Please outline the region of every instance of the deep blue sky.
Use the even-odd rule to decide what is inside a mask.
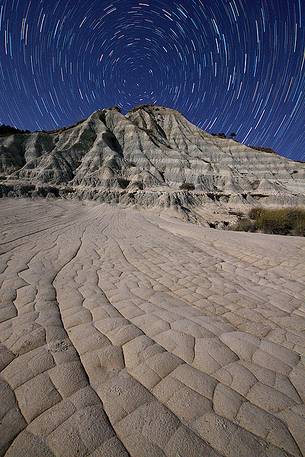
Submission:
[[[176,108],[190,120],[204,129],[213,132],[236,132],[240,141],[250,144],[270,146],[291,158],[305,159],[305,5],[304,0],[38,0],[0,0],[0,122],[31,130],[56,128],[71,124],[100,108],[119,105],[126,111],[137,104],[154,103]]]

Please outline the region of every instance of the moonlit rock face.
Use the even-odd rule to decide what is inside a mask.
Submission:
[[[191,124],[178,111],[152,105],[145,105],[131,111],[125,116],[116,108],[98,111],[85,120],[70,128],[47,133],[42,132],[25,135],[16,135],[0,138],[1,175],[5,177],[7,185],[26,184],[36,185],[45,184],[72,189],[80,198],[96,198],[140,204],[162,206],[167,198],[170,205],[195,206],[207,201],[232,204],[237,203],[254,205],[262,202],[266,205],[279,204],[297,205],[305,204],[305,165],[274,154],[252,149],[231,139],[212,136]]]
[[[305,324],[304,301],[305,288],[304,239],[300,238],[212,230],[158,216],[151,212],[88,202],[11,199],[0,199],[0,206],[0,455],[7,457],[178,457],[301,457],[305,455]],[[131,125],[122,117],[122,124]]]

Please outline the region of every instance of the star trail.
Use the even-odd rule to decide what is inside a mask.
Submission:
[[[305,159],[305,0],[111,0],[0,0],[0,122],[24,129],[37,130],[48,130],[73,124],[98,109],[118,105],[125,112],[139,104],[154,103],[177,109],[192,122],[210,132],[236,133],[238,140],[247,144],[271,147],[288,157],[300,160]]]

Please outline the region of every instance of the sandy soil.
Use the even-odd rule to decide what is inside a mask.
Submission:
[[[54,201],[0,200],[1,233],[0,238],[0,455],[8,457],[76,457],[121,457],[130,455],[136,457],[212,457],[305,456],[305,243],[305,239],[209,230],[135,210],[65,201]]]

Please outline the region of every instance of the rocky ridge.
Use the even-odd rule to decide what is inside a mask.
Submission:
[[[292,161],[279,155],[245,146],[232,139],[213,136],[193,125],[176,110],[153,105],[143,105],[123,115],[118,108],[98,110],[88,118],[69,128],[48,132],[20,133],[0,137],[0,196],[73,196],[83,199],[161,208],[174,207],[189,219],[200,220],[217,219],[217,213],[228,215],[238,209],[244,210],[250,206],[305,206],[305,164]]]

